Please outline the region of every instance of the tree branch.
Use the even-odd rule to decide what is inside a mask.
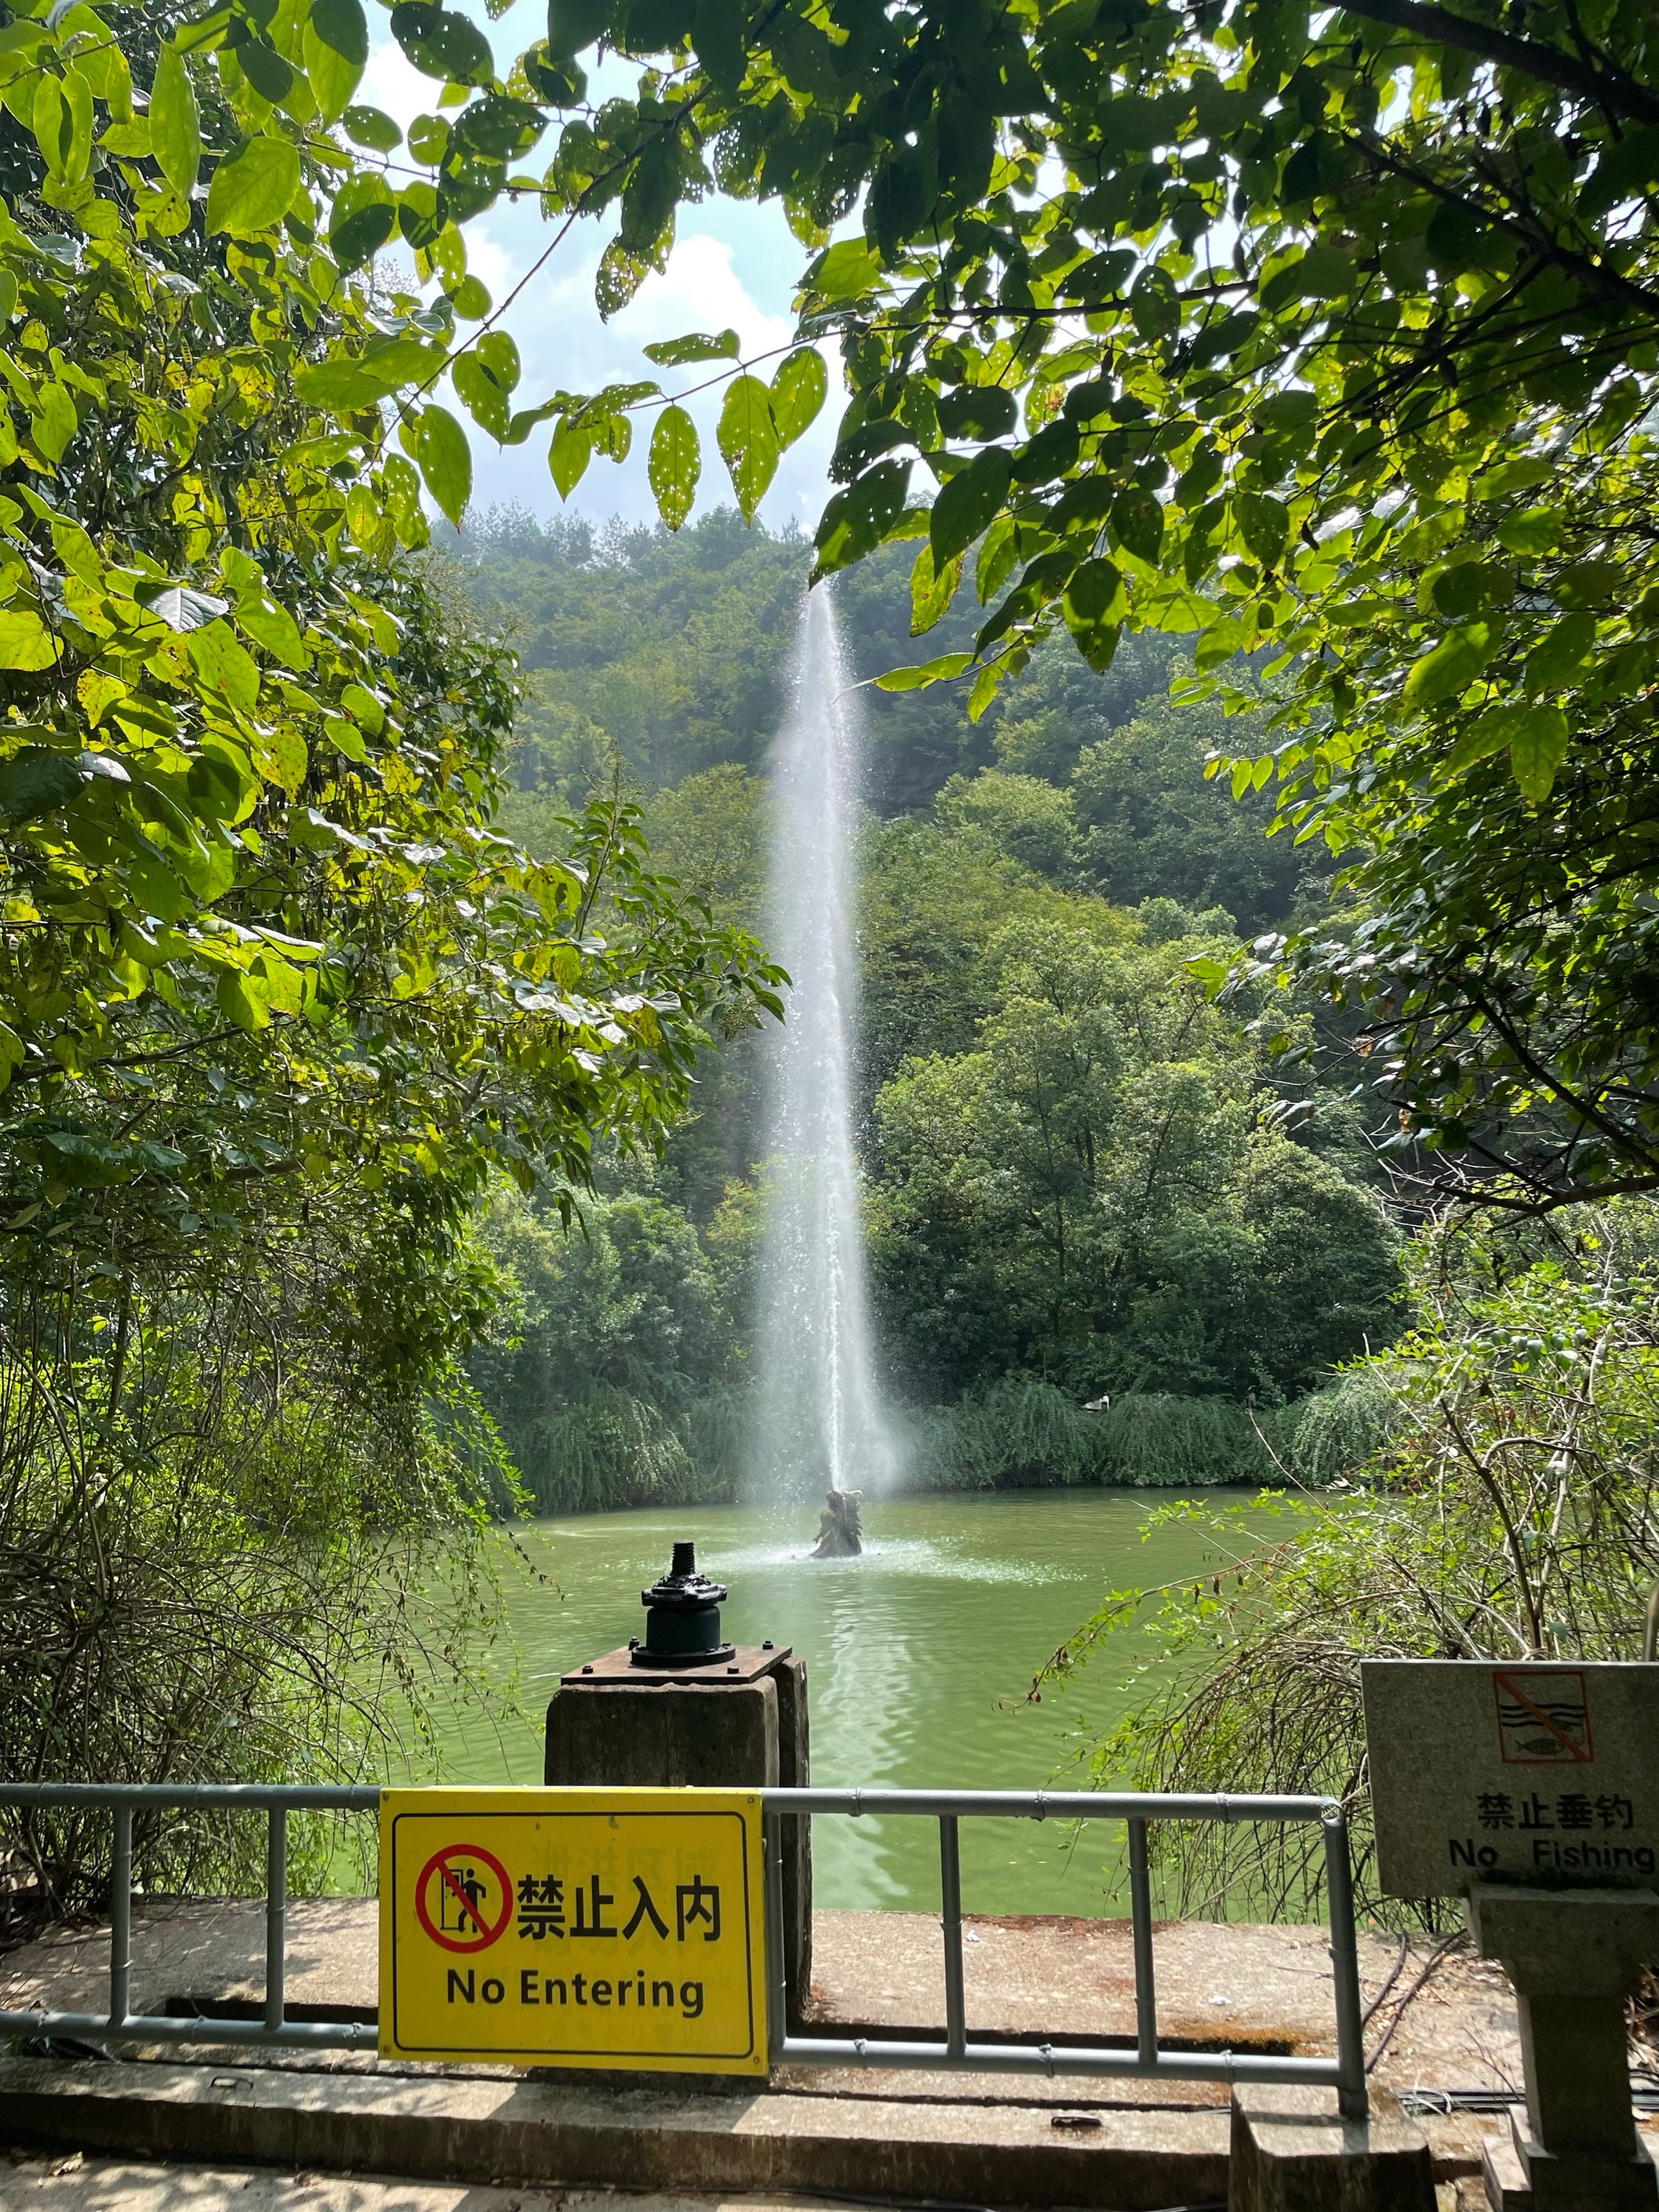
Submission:
[[[1425,43],[1450,46],[1507,69],[1512,69],[1645,125],[1659,122],[1659,96],[1617,69],[1598,70],[1555,46],[1474,22],[1428,0],[1345,0],[1344,13],[1399,29]]]

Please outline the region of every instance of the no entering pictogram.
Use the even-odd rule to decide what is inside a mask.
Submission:
[[[415,1895],[416,1914],[425,1933],[446,1951],[473,1954],[486,1949],[502,1936],[513,1915],[513,1885],[499,1859],[477,1844],[459,1844],[444,1847],[429,1856],[418,1877]]]

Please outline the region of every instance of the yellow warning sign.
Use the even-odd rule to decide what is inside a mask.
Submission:
[[[426,1790],[384,1792],[381,1798],[380,2051],[384,2057],[436,2062],[481,2058],[531,2064],[763,2074],[767,2065],[760,1801],[756,1794],[706,1790]]]

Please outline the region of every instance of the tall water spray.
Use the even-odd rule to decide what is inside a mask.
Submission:
[[[788,714],[773,750],[768,945],[792,976],[784,1025],[770,1030],[766,1099],[769,1206],[760,1273],[757,1337],[761,1402],[755,1486],[762,1498],[795,1501],[823,1488],[881,1490],[895,1471],[895,1455],[874,1378],[851,1108],[857,1000],[852,920],[855,825],[864,736],[829,593],[822,586],[806,596],[793,644]]]

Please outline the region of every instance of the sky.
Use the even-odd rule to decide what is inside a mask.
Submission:
[[[680,209],[677,241],[665,271],[649,276],[626,310],[602,323],[592,294],[597,262],[616,228],[617,212],[578,224],[502,319],[519,347],[524,372],[515,400],[532,406],[556,390],[591,392],[609,381],[654,379],[671,394],[709,378],[720,364],[662,372],[643,359],[644,344],[693,331],[737,330],[746,356],[787,345],[793,331],[792,291],[807,253],[789,233],[779,206],[715,199]],[[546,467],[550,428],[539,427],[524,447],[501,449],[466,417],[474,453],[474,510],[514,503],[543,518],[563,510],[600,522],[616,514],[633,522],[655,519],[645,463],[653,416],[635,415],[633,450],[621,465],[597,456],[565,506]],[[465,226],[469,264],[499,303],[547,246],[552,233],[529,195],[514,205],[504,199]],[[829,490],[825,471],[840,408],[838,365],[830,358],[830,394],[814,427],[785,454],[759,514],[774,529],[793,519],[811,532]],[[413,69],[393,41],[383,15],[371,14],[371,55],[356,99],[386,110],[404,127],[422,112],[435,112],[440,85]],[[544,0],[517,0],[496,22],[488,22],[480,0],[460,1],[492,40],[499,68],[545,33]],[[718,387],[685,403],[699,428],[704,458],[695,513],[732,502],[731,485],[714,439],[721,395]],[[638,65],[611,59],[593,88],[618,94],[631,89]],[[538,174],[557,143],[554,125],[522,166]],[[769,378],[777,356],[756,370]]]

